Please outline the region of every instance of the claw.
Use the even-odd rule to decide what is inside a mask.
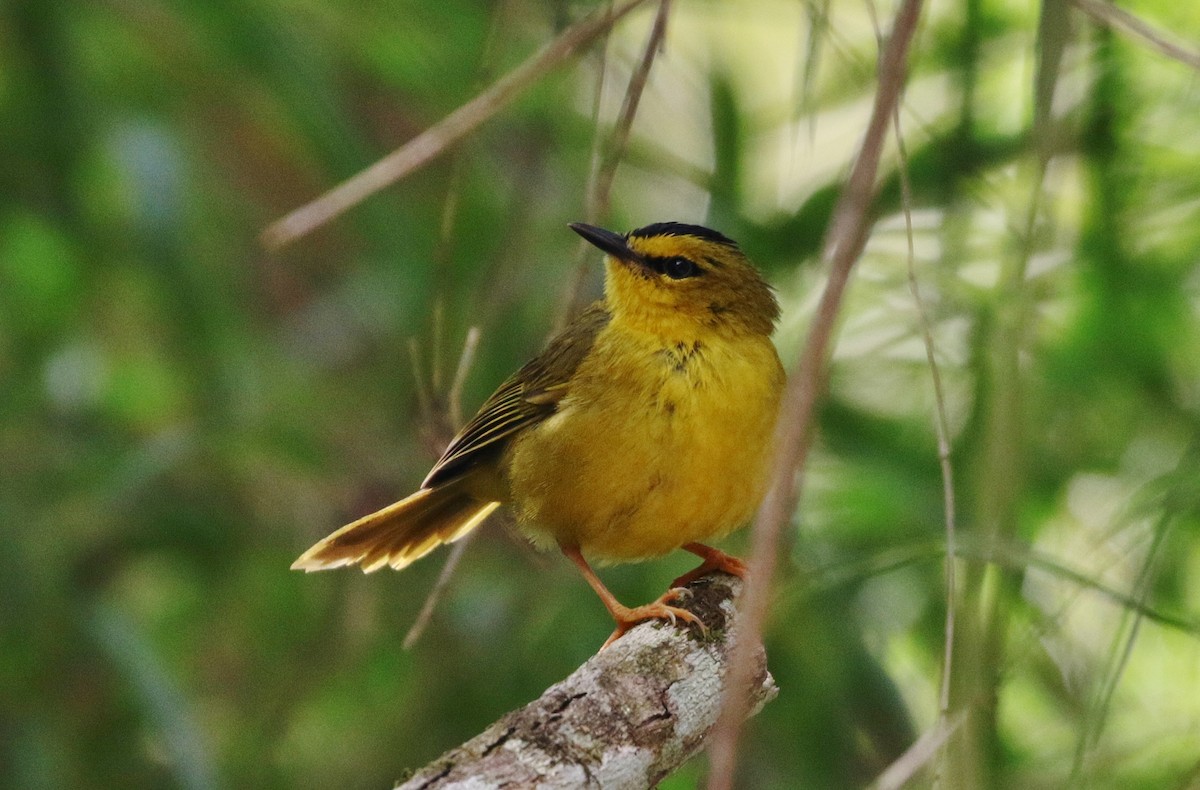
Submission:
[[[584,577],[600,598],[616,622],[616,628],[600,649],[603,650],[635,625],[646,620],[657,619],[668,620],[675,626],[680,618],[686,623],[699,625],[702,634],[708,633],[703,623],[693,612],[668,604],[681,598],[690,597],[691,592],[677,584],[652,603],[633,608],[621,605],[602,583],[588,564],[577,545],[569,544],[559,544],[563,554],[577,566]],[[689,544],[683,548],[694,551],[690,546],[700,544]],[[706,551],[715,552],[715,550],[704,547]]]
[[[677,601],[690,599],[693,594],[691,590],[685,587],[673,584],[668,590],[661,600],[666,600]]]
[[[690,591],[680,588],[672,588],[650,604],[632,608],[622,607],[612,612],[618,626],[602,646],[602,651],[634,626],[647,620],[658,619],[667,620],[675,627],[681,619],[684,623],[698,625],[701,634],[707,634],[707,628],[697,615],[686,609],[669,605],[671,601],[690,596]]]

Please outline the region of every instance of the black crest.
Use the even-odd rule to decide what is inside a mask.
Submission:
[[[738,246],[736,242],[719,232],[703,226],[673,222],[662,222],[653,224],[631,231],[627,234],[627,238],[649,238],[657,236],[691,236],[735,248]]]

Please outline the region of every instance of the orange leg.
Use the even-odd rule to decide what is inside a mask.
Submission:
[[[668,619],[673,625],[678,618],[688,623],[696,623],[704,631],[704,625],[696,615],[689,611],[669,604],[687,593],[682,589],[672,589],[652,603],[632,608],[622,605],[605,586],[586,561],[577,546],[560,545],[562,553],[576,565],[585,579],[597,594],[615,621],[617,627],[600,649],[605,648],[635,625],[641,622],[652,619]]]
[[[740,559],[703,544],[693,542],[683,545],[681,548],[702,558],[702,565],[672,581],[671,588],[681,588],[712,571],[717,570],[744,579],[748,570],[746,563]]]

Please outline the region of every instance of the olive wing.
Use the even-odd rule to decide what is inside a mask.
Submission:
[[[595,342],[595,338],[611,318],[601,302],[591,306],[549,343],[545,349],[511,376],[486,400],[477,413],[450,443],[445,452],[426,477],[421,488],[428,488],[458,477],[479,462],[493,457],[514,434],[555,414],[558,402],[568,393],[570,379]]]

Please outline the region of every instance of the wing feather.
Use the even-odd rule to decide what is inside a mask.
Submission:
[[[598,302],[591,306],[561,333],[538,355],[505,381],[485,402],[477,413],[454,439],[423,482],[423,488],[439,484],[459,476],[476,463],[501,450],[508,439],[518,432],[551,416],[557,409],[557,403],[569,393],[569,381],[610,317],[602,303]]]

